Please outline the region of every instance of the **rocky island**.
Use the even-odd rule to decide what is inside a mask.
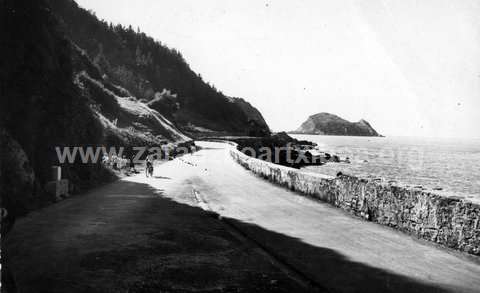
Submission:
[[[294,134],[306,134],[329,135],[361,136],[381,136],[366,120],[362,119],[357,122],[351,122],[333,114],[323,112],[311,116],[298,128],[294,131],[288,132]]]

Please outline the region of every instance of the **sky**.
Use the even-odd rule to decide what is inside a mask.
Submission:
[[[351,121],[366,119],[380,134],[396,136],[453,137],[480,137],[480,1],[408,0],[389,1],[381,0],[300,1],[190,0],[161,1],[155,0],[76,0],[79,5],[94,12],[100,19],[137,28],[166,45],[180,51],[192,69],[226,95],[244,98],[260,110],[273,131],[294,130],[311,115],[320,112],[330,112]]]

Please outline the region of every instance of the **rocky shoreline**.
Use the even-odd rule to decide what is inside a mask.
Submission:
[[[281,132],[264,137],[232,137],[224,138],[235,143],[238,150],[247,155],[273,163],[298,169],[302,167],[315,165],[319,166],[329,162],[335,162],[333,163],[344,162],[349,163],[349,158],[342,159],[337,155],[332,155],[328,153],[320,151],[315,143],[305,140],[298,140],[290,136],[284,132]]]

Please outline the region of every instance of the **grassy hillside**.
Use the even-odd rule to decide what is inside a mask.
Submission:
[[[99,20],[95,15],[81,8],[73,0],[48,0],[53,11],[61,21],[66,34],[81,48],[85,50],[105,78],[121,86],[138,98],[149,101],[157,97],[167,90],[176,96],[174,103],[175,107],[161,103],[150,105],[167,117],[171,118],[178,127],[188,129],[191,125],[216,131],[222,131],[232,134],[248,134],[253,123],[265,134],[270,130],[259,112],[249,104],[239,99],[229,98],[202,79],[200,75],[193,72],[180,53],[161,44],[161,43],[133,28],[116,25]]]

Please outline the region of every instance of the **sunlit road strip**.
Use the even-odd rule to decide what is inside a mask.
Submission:
[[[241,226],[238,225],[229,219],[223,218],[217,213],[213,211],[197,190],[192,189],[192,193],[201,208],[208,214],[223,222],[229,229],[230,233],[231,233],[240,240],[255,245],[264,256],[270,259],[272,263],[292,279],[294,280],[306,290],[310,292],[330,292],[320,284],[318,284],[293,266],[288,261],[266,247],[256,239],[244,231]]]
[[[442,249],[389,228],[355,218],[340,210],[274,185],[252,174],[235,163],[228,154],[229,145],[220,143],[198,142],[204,149],[194,154],[160,165],[155,172],[156,176],[171,176],[172,180],[147,180],[143,178],[132,178],[147,183],[156,188],[164,190],[166,195],[179,202],[194,204],[185,194],[189,194],[196,203],[196,194],[201,194],[201,203],[222,217],[236,220],[254,238],[263,242],[268,249],[286,259],[293,265],[318,283],[330,288],[348,291],[356,286],[391,291],[401,288],[419,292],[423,291],[440,292],[445,289],[457,292],[477,292],[480,287],[480,264],[474,258],[455,252]],[[186,190],[196,190],[194,195]],[[435,286],[435,289],[420,286]]]

